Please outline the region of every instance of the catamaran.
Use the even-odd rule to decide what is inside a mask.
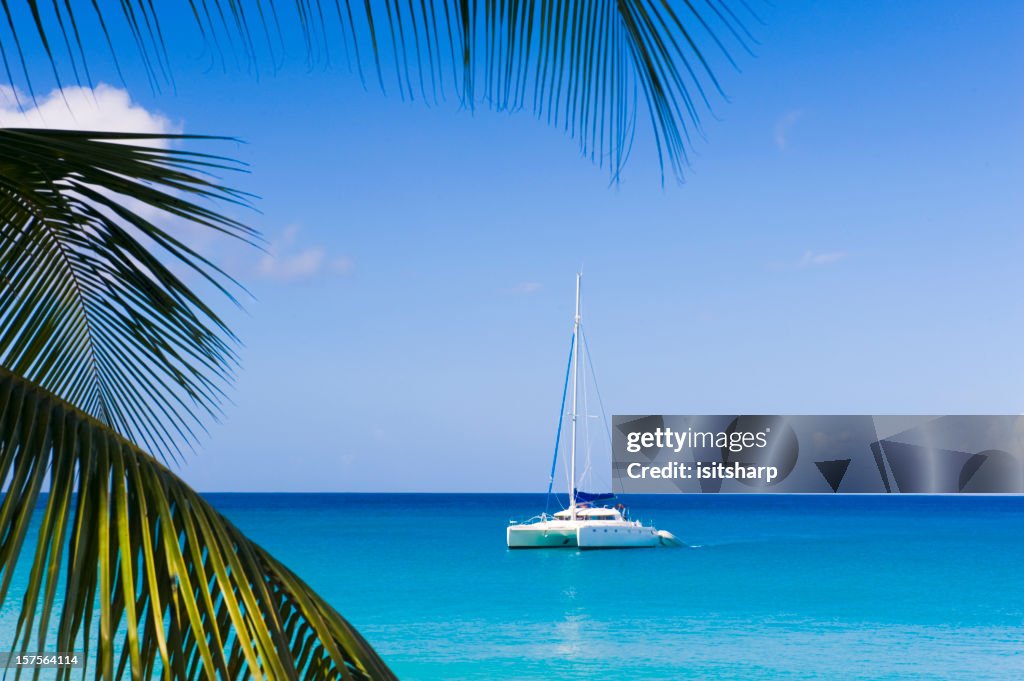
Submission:
[[[577,272],[575,313],[569,362],[572,381],[570,463],[568,474],[569,501],[567,507],[550,515],[545,512],[525,522],[512,521],[507,528],[507,544],[509,548],[576,548],[583,549],[648,548],[681,545],[671,533],[629,518],[628,513],[622,504],[600,506],[596,503],[613,499],[615,494],[608,492],[596,493],[579,490],[577,486],[577,423],[579,419],[579,396],[580,358],[585,352],[581,337],[581,274]],[[555,448],[555,461],[557,459],[562,420],[560,416]],[[554,461],[549,482],[549,499],[554,475]],[[563,389],[562,414],[565,406],[565,389]],[[564,387],[568,388],[569,374]]]

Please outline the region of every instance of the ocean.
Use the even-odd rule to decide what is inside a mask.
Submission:
[[[625,497],[633,515],[672,532],[687,544],[686,548],[580,552],[574,549],[508,551],[504,543],[508,519],[524,519],[545,508],[544,494],[206,494],[215,507],[304,578],[358,628],[403,680],[573,679],[732,679],[739,680],[1024,679],[1024,497],[677,495]]]

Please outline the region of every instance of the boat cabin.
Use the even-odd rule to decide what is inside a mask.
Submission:
[[[623,520],[622,515],[618,509],[605,507],[576,507],[576,520],[601,521],[619,521]],[[570,510],[567,509],[554,513],[555,518],[561,520],[566,520],[571,519]]]

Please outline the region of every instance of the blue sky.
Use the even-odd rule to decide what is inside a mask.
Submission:
[[[1024,412],[1021,285],[1024,98],[1022,94],[1024,7],[1013,2],[847,2],[779,3],[763,10],[756,57],[740,57],[741,72],[720,72],[731,101],[717,104],[684,185],[661,184],[651,140],[642,133],[620,185],[609,187],[607,173],[580,158],[574,142],[527,115],[458,111],[455,105],[430,107],[367,91],[345,69],[310,68],[298,57],[259,77],[214,67],[199,49],[174,55],[175,89],[153,92],[136,64],[125,63],[126,87],[99,55],[93,78],[128,90],[133,102],[187,132],[235,135],[247,142],[214,147],[252,165],[235,184],[262,197],[248,220],[265,234],[274,258],[217,243],[208,248],[254,294],[243,313],[226,310],[243,341],[243,367],[225,415],[179,472],[204,491],[529,491],[545,486],[571,322],[574,271],[582,265],[585,276],[585,319],[606,406],[613,413],[1012,413]]]

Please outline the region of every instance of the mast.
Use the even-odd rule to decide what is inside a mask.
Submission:
[[[571,433],[571,461],[569,486],[570,502],[570,517],[575,521],[576,501],[576,446],[577,432],[578,360],[581,351],[579,333],[581,319],[580,308],[580,299],[581,273],[578,272],[576,278],[576,297],[573,333],[573,343],[574,347],[572,372],[573,376],[572,410],[571,417],[572,424]]]

